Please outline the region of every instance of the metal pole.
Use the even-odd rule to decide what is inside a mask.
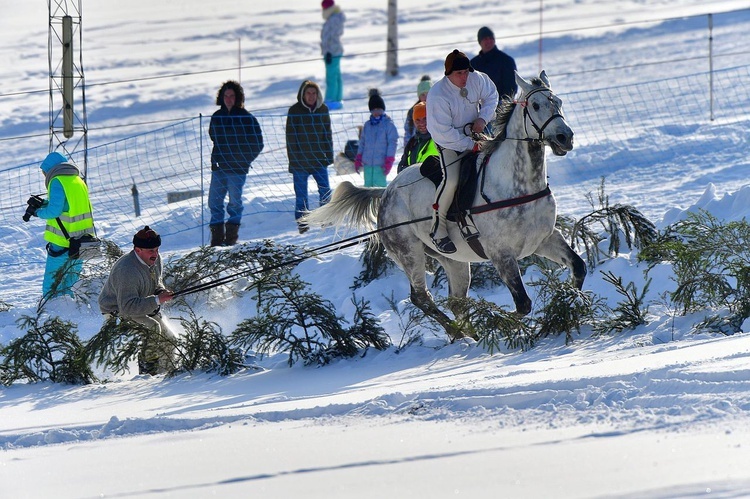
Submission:
[[[398,13],[397,0],[388,0],[388,10],[387,41],[386,64],[386,73],[391,76],[397,76],[399,72],[398,61]]]
[[[539,64],[539,72],[541,72],[543,68],[542,63],[542,59],[543,47],[542,49],[543,41],[543,0],[540,0],[539,5]]]
[[[137,186],[134,182],[131,189],[131,193],[133,198],[135,217],[140,217],[141,212],[140,214],[139,193],[137,187]]]
[[[203,142],[203,116],[201,112],[199,115],[199,138],[200,160],[200,168],[201,206],[201,246],[205,246],[205,233],[203,229],[205,226],[205,199],[204,176],[204,165]]]
[[[708,13],[709,37],[709,90],[710,112],[710,120],[713,121],[714,119],[714,115],[713,88],[713,63],[712,56],[713,34],[712,35],[713,27],[713,19],[712,14]]]

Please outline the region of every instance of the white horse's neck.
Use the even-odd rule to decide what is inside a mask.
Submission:
[[[535,193],[545,188],[547,184],[547,172],[545,148],[542,142],[538,140],[538,133],[530,123],[524,112],[523,104],[517,103],[506,126],[506,138],[492,154],[486,168],[485,193],[496,198],[511,198]]]

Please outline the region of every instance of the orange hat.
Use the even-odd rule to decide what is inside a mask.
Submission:
[[[426,102],[419,102],[413,106],[412,111],[412,119],[414,120],[426,118]]]

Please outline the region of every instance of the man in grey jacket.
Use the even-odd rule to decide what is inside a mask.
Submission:
[[[163,266],[159,250],[161,239],[159,235],[147,225],[142,230],[138,231],[133,238],[133,250],[119,258],[112,268],[98,299],[100,311],[104,314],[134,321],[144,326],[155,334],[154,338],[145,338],[143,350],[139,355],[139,366],[141,373],[152,374],[163,372],[171,363],[175,336],[163,319],[160,312],[161,305],[172,300],[174,294],[165,288],[162,279]]]

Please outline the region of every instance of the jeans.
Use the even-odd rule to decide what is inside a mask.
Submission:
[[[325,204],[330,200],[331,190],[329,183],[327,168],[321,167],[310,173],[306,172],[293,172],[293,182],[296,199],[295,204],[295,219],[299,219],[309,210],[308,195],[308,178],[311,174],[317,184],[319,196],[319,202],[321,206]]]
[[[245,173],[228,172],[220,170],[214,170],[211,175],[211,181],[208,196],[208,203],[211,215],[209,225],[216,225],[225,223],[224,210],[224,201],[227,195],[229,196],[229,201],[226,207],[226,211],[229,217],[225,222],[240,225],[243,211],[242,196],[243,188],[247,178]]]
[[[341,102],[343,98],[343,82],[341,74],[340,65],[341,55],[337,56],[333,56],[330,64],[326,64],[326,79],[325,102]]]

